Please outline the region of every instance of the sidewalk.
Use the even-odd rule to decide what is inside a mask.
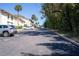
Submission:
[[[75,45],[79,46],[79,43],[74,40],[72,40],[72,38],[65,37],[64,35],[59,33],[54,30],[50,30],[52,31],[59,35],[60,36],[64,38],[72,43],[77,44]]]

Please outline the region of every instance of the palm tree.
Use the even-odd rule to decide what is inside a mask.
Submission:
[[[33,21],[37,21],[37,18],[35,14],[34,13],[31,17],[31,18]]]
[[[15,10],[17,11],[17,16],[19,19],[19,13],[22,9],[22,6],[18,4],[15,6]],[[19,20],[18,22],[18,27],[19,25]]]
[[[22,6],[18,4],[15,6],[15,11],[16,9],[18,15],[19,17],[19,13],[22,9]]]
[[[35,27],[36,27],[36,22],[38,19],[34,13],[31,17],[31,21],[32,21]]]

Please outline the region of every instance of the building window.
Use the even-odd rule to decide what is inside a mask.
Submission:
[[[11,16],[12,21],[13,20],[13,16]]]
[[[12,22],[7,21],[8,26],[9,25],[12,25],[14,23]]]
[[[9,18],[9,13],[7,16],[8,20]]]

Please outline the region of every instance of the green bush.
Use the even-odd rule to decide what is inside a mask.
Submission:
[[[22,29],[22,26],[16,26],[16,29]]]

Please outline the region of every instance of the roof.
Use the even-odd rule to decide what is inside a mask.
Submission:
[[[18,15],[20,16],[16,15],[14,16],[22,18],[28,20],[30,19],[25,17],[26,16]]]
[[[29,19],[25,17],[25,16],[19,15],[19,18],[18,15],[14,15],[2,9],[0,9],[0,13],[2,13],[4,15],[5,14],[5,15],[10,15],[10,16],[13,16],[15,18],[23,22],[25,22],[25,20],[22,20],[25,19],[29,21],[32,23],[33,23],[32,20]],[[22,19],[22,18],[24,18]]]
[[[20,16],[16,15],[14,16],[16,16],[22,19],[22,18],[27,20],[31,22],[32,22],[30,19],[25,17],[26,16],[18,15]],[[24,19],[24,21],[25,21],[25,20]]]
[[[10,13],[2,9],[0,9],[0,13],[4,14],[5,13],[7,15],[13,16],[14,18],[18,18],[17,17]]]
[[[0,13],[2,13],[4,15],[8,15],[12,16],[17,19],[23,22],[24,22],[22,19],[6,11],[2,9],[0,9]]]

